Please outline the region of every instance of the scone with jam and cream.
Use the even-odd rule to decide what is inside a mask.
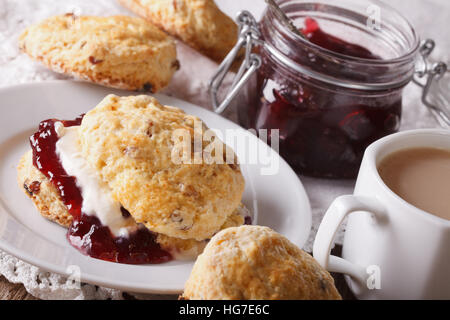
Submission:
[[[241,203],[244,181],[238,163],[202,163],[195,164],[173,161],[172,154],[177,148],[172,135],[178,130],[185,130],[194,143],[194,133],[200,134],[207,129],[198,118],[186,114],[180,109],[161,105],[156,99],[148,96],[119,97],[109,94],[97,107],[75,120],[63,121],[52,119],[40,122],[39,130],[30,138],[32,150],[24,155],[18,166],[18,184],[32,200],[43,216],[68,228],[67,238],[71,244],[85,254],[100,259],[124,263],[159,263],[173,259],[194,258],[201,253],[210,238],[224,228],[242,225],[250,214]],[[215,143],[224,144],[215,136]],[[223,150],[231,151],[223,144]]]
[[[255,226],[241,226],[226,229],[216,234],[210,241],[203,252],[197,259],[190,276],[186,283],[182,298],[192,300],[302,300],[341,299],[330,274],[324,269],[308,254],[297,247],[284,237],[267,227]]]

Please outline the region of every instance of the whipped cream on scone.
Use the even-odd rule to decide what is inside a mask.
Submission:
[[[121,211],[121,206],[119,202],[115,200],[110,189],[106,183],[101,180],[97,174],[84,158],[81,153],[81,147],[79,141],[78,133],[79,127],[77,126],[65,128],[61,122],[58,122],[54,125],[59,138],[56,144],[56,150],[62,165],[68,174],[75,177],[77,184],[80,188],[83,197],[82,208],[82,212],[88,215],[97,216],[102,224],[109,227],[110,231],[116,236],[127,237],[129,233],[137,230],[138,226],[134,220],[130,217],[124,218]]]

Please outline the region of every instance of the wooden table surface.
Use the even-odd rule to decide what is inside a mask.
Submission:
[[[27,292],[22,284],[13,284],[9,282],[2,276],[0,276],[0,300],[38,300]],[[345,281],[343,276],[339,274],[333,274],[338,291],[342,294],[343,299],[347,299],[351,300],[355,299],[354,295],[350,291]],[[333,250],[333,254],[340,255],[341,251],[341,246],[335,246],[337,247]]]

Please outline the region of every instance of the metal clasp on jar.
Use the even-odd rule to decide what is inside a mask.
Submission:
[[[255,44],[260,44],[260,34],[257,23],[255,19],[249,11],[243,11],[238,14],[237,22],[239,26],[239,35],[237,43],[220,65],[216,73],[210,82],[209,86],[209,90],[214,111],[219,114],[223,112],[238,93],[239,91],[251,76],[262,64],[261,58],[256,54],[252,52]],[[228,73],[232,65],[244,47],[245,47],[245,58],[234,78],[233,82],[225,98],[222,102],[218,102],[218,93],[219,89],[222,84],[225,77]]]
[[[435,48],[435,41],[428,39],[423,41],[419,50],[420,57],[421,59],[417,65],[415,75],[413,79],[413,82],[422,88],[422,103],[429,108],[432,113],[443,126],[450,127],[450,105],[443,105],[441,106],[436,103],[432,102],[429,96],[431,87],[437,83],[445,74],[448,70],[448,66],[443,62],[431,62],[427,59]],[[443,103],[449,104],[450,102],[447,101]],[[420,79],[425,78],[425,81]]]

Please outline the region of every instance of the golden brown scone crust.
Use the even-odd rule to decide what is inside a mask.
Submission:
[[[80,138],[83,156],[109,186],[114,196],[130,213],[138,223],[142,223],[152,231],[176,238],[202,240],[208,239],[215,234],[240,204],[244,187],[244,180],[238,164],[195,164],[177,163],[173,161],[172,154],[174,147],[173,133],[183,130],[189,134],[193,144],[195,123],[201,123],[200,119],[186,114],[178,108],[163,106],[154,98],[147,96],[118,97],[110,94],[95,108],[86,114],[80,127]],[[205,127],[200,126],[196,132],[202,134]]]
[[[69,74],[84,80],[111,87],[130,90],[145,90],[155,92],[166,86],[179,66],[176,55],[176,47],[174,41],[155,26],[140,18],[125,16],[97,17],[89,16],[76,16],[72,14],[49,17],[40,23],[27,28],[19,38],[19,47],[33,59],[41,62],[54,71]]]
[[[72,221],[72,217],[69,213],[66,207],[62,201],[56,188],[32,163],[32,151],[28,151],[20,160],[17,168],[18,172],[18,183],[20,188],[24,191],[26,195],[30,197],[38,210],[42,216],[65,227],[69,227]],[[33,183],[35,187],[33,189]]]
[[[170,34],[180,39],[187,44],[217,62],[221,62],[236,43],[237,42],[238,28],[231,18],[224,14],[217,6],[213,0],[123,0],[118,0],[122,5],[156,25]]]
[[[258,226],[242,226],[225,229],[213,237],[197,260],[186,284],[182,298],[193,300],[202,299],[206,300],[219,299],[241,299],[245,300],[256,299],[260,300],[279,299],[342,299],[334,285],[334,281],[330,274],[325,270],[308,254],[298,248],[287,239],[269,228]]]

